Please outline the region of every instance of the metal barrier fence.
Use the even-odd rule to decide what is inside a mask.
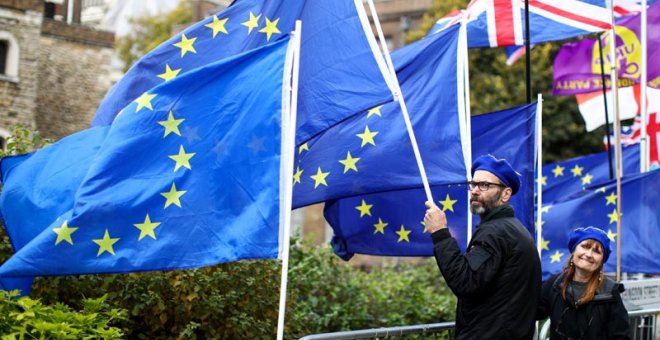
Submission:
[[[319,340],[342,339],[398,339],[402,338],[409,339],[453,339],[454,322],[441,323],[371,329],[318,334],[305,336],[300,340]],[[630,319],[631,339],[636,340],[648,340],[659,339],[660,330],[657,326],[657,320],[660,316],[660,308],[628,311]],[[540,329],[538,340],[544,340],[549,338],[550,323],[548,319]]]

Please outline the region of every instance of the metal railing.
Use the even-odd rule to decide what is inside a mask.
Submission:
[[[445,322],[441,323],[371,329],[318,334],[305,336],[300,340],[318,340],[341,339],[396,339],[400,338],[423,339],[453,339],[454,335],[454,322]],[[654,340],[660,330],[657,325],[657,320],[660,315],[660,308],[654,308],[632,311],[628,312],[630,320],[631,339],[638,340]],[[549,338],[550,323],[548,319],[540,329],[538,340],[544,340]]]

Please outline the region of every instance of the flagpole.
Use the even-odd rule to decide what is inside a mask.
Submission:
[[[539,257],[541,257],[542,247],[542,208],[542,181],[541,183],[542,173],[542,104],[543,100],[541,92],[537,97],[536,124],[536,162],[537,172],[536,187],[537,197],[536,219],[537,233],[536,238]]]
[[[459,38],[457,56],[457,68],[458,92],[459,123],[466,175],[467,182],[471,180],[472,147],[471,126],[471,118],[469,76],[469,65],[467,35],[467,18],[464,12],[461,15],[461,26],[459,29]],[[467,244],[469,244],[472,234],[473,215],[468,213],[467,216]],[[470,211],[470,198],[471,194],[468,189],[466,195],[467,211]]]
[[[610,0],[611,21],[612,27],[610,33],[610,42],[611,90],[612,106],[615,116],[614,122],[615,142],[615,166],[617,198],[616,210],[617,218],[616,255],[616,279],[618,283],[621,279],[621,255],[620,251],[621,237],[621,185],[621,143],[620,136],[621,132],[620,125],[620,119],[618,103],[618,61],[616,57],[616,38],[614,12],[614,0]]]
[[[403,94],[402,93],[396,72],[392,63],[390,55],[378,17],[373,1],[374,0],[368,0],[368,3],[381,46],[388,66],[389,67],[392,86],[394,86],[394,90],[393,94],[395,101],[398,101],[400,106],[403,117],[412,146],[415,157],[420,173],[427,200],[432,202],[433,200],[427,176],[425,171],[416,139]],[[355,0],[357,5],[360,0]]]
[[[526,100],[527,104],[531,103],[532,96],[531,83],[531,47],[530,43],[531,39],[530,34],[529,11],[529,0],[525,0],[525,38],[526,72]]]
[[[612,159],[611,152],[612,146],[610,138],[610,126],[608,110],[607,90],[605,85],[606,81],[604,67],[604,61],[602,49],[603,49],[600,35],[597,34],[600,63],[602,86],[602,90],[604,103],[606,134],[607,146],[606,150],[608,158],[608,162],[609,176],[610,180],[614,178],[613,174]]]
[[[295,29],[292,33],[289,48],[287,51],[287,62],[292,61],[292,65],[286,68],[284,86],[291,86],[290,89],[283,94],[283,103],[290,103],[288,112],[283,112],[282,116],[283,128],[285,123],[288,123],[283,139],[282,158],[282,163],[285,164],[280,174],[280,181],[281,187],[280,198],[281,206],[280,213],[281,225],[283,229],[283,234],[281,242],[283,248],[281,253],[282,263],[280,298],[278,317],[277,336],[277,340],[283,340],[289,262],[290,238],[291,228],[292,187],[293,185],[291,175],[293,173],[294,161],[295,137],[297,110],[297,102],[299,75],[301,34],[301,20],[296,20]]]
[[[647,87],[647,58],[648,44],[647,35],[648,31],[647,22],[647,0],[642,0],[641,19],[640,25],[641,54],[641,69],[640,84],[641,88],[640,99],[640,118],[641,122],[640,149],[640,172],[646,172],[649,170],[650,150],[647,130],[648,120]]]

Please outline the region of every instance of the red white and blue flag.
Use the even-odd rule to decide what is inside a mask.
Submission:
[[[550,41],[565,39],[580,35],[611,29],[610,11],[605,0],[529,0],[530,34],[532,44]],[[468,44],[469,48],[478,47],[490,47],[520,45],[524,45],[524,0],[472,0],[465,10],[453,12],[439,20],[430,32],[436,32],[446,27],[460,22],[463,15],[468,24]]]

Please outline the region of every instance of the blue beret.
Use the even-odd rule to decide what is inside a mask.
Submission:
[[[568,247],[571,253],[573,253],[577,245],[583,241],[587,239],[592,239],[598,241],[602,245],[604,253],[603,259],[603,263],[607,262],[608,259],[611,252],[610,245],[610,240],[606,233],[602,230],[594,227],[587,227],[585,228],[578,228],[572,231],[569,236],[569,240]]]
[[[479,157],[473,162],[471,173],[473,177],[476,170],[482,170],[487,171],[493,174],[501,180],[503,184],[512,189],[512,195],[517,193],[520,186],[520,176],[505,159],[498,159],[491,155],[487,154]]]

